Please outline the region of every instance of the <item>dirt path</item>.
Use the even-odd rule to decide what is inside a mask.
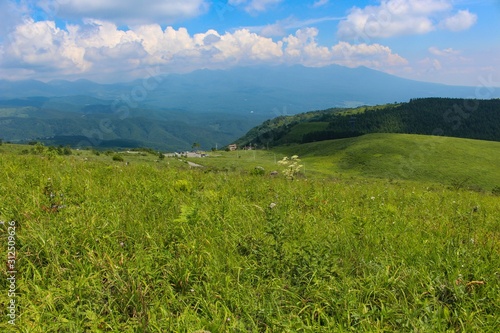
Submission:
[[[189,161],[187,162],[190,167],[197,168],[202,168],[205,167],[199,164],[197,164]]]

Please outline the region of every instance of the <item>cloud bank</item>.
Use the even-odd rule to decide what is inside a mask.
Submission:
[[[393,52],[390,48],[377,44],[369,45],[365,44],[353,45],[347,42],[341,42],[332,47],[322,46],[317,43],[318,30],[314,28],[303,28],[277,41],[242,28],[232,32],[221,33],[210,29],[203,33],[191,34],[184,28],[173,29],[170,25],[164,29],[158,24],[141,25],[129,30],[121,30],[113,23],[88,18],[83,25],[69,25],[64,29],[58,28],[54,21],[38,21],[28,20],[18,26],[10,36],[10,41],[1,47],[0,58],[0,66],[5,67],[23,69],[22,76],[38,75],[48,80],[53,76],[81,77],[89,73],[97,73],[109,80],[113,80],[115,73],[131,73],[135,70],[149,66],[159,66],[170,72],[175,71],[180,72],[203,68],[224,68],[240,65],[250,65],[259,63],[278,64],[302,64],[308,66],[322,66],[332,64],[340,64],[353,67],[361,65],[377,68],[407,64],[406,60]]]
[[[477,16],[471,13],[467,10],[463,10],[456,13],[453,12],[453,4],[451,0],[382,0],[379,6],[368,6],[364,8],[355,7],[351,9],[349,14],[346,20],[340,22],[337,34],[340,39],[351,40],[368,40],[372,38],[387,38],[395,36],[426,34],[439,28],[452,31],[459,31],[467,29],[476,23]]]
[[[311,0],[301,8],[318,11],[309,18],[303,18],[300,12],[281,17],[275,13],[291,6],[282,0],[149,0],[147,5],[138,0],[5,0],[0,2],[0,11],[9,13],[0,23],[0,78],[15,79],[69,79],[86,78],[103,82],[126,80],[143,77],[145,68],[155,67],[155,73],[185,72],[203,68],[219,69],[257,64],[298,64],[317,67],[336,64],[352,67],[363,66],[405,76],[418,77],[416,73],[431,73],[437,77],[448,70],[455,72],[471,62],[458,51],[448,47],[454,44],[426,47],[418,58],[410,54],[398,54],[398,44],[403,46],[400,52],[404,52],[406,45],[393,39],[383,43],[381,39],[402,36],[421,35],[436,31],[460,32],[472,28],[479,18],[467,9],[457,10],[455,0],[380,0],[367,7],[353,7],[343,16],[325,16],[324,8],[333,9],[335,2],[327,0]],[[274,23],[258,20],[261,25],[220,28],[225,11],[236,13],[236,17],[248,17],[253,24],[255,18],[274,17]],[[199,30],[199,22],[194,24],[197,33],[188,32],[189,19],[216,14],[219,19],[218,30],[211,29]],[[489,56],[484,62],[490,72],[495,72],[496,62]],[[469,75],[475,71],[474,63],[468,66]],[[322,27],[321,36],[317,26]]]

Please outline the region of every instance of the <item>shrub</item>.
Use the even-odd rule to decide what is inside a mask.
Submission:
[[[35,154],[43,154],[45,152],[46,148],[44,144],[39,142],[37,142],[32,149],[32,153]]]
[[[117,154],[115,154],[114,156],[113,154],[112,160],[115,161],[123,162],[124,160],[122,156]]]
[[[70,146],[65,146],[63,149],[63,155],[72,155],[72,151]]]
[[[260,176],[265,174],[265,170],[264,168],[260,166],[256,166],[250,173],[250,174]]]

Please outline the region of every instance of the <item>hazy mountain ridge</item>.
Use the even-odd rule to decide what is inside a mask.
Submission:
[[[101,84],[86,80],[68,81],[59,80],[45,83],[33,80],[13,82],[0,80],[0,138],[8,141],[27,140],[36,138],[80,136],[90,132],[99,137],[100,142],[111,140],[133,140],[140,144],[168,149],[188,149],[196,139],[206,149],[227,144],[246,133],[250,129],[266,120],[279,116],[334,107],[348,107],[362,105],[372,105],[404,101],[417,97],[467,97],[475,95],[476,87],[458,87],[407,80],[363,67],[353,69],[340,66],[331,66],[320,68],[309,68],[301,66],[258,66],[218,70],[199,70],[185,74],[174,74],[155,77],[147,77],[130,82],[114,84]],[[52,119],[67,120],[67,129],[64,123]],[[143,130],[130,130],[132,126]],[[128,133],[134,133],[134,137],[127,137]]]

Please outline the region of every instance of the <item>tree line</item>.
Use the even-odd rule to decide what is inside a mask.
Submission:
[[[261,144],[274,145],[289,132],[293,130],[294,126],[303,121],[327,122],[328,126],[323,131],[314,131],[304,134],[301,141],[296,143],[303,143],[352,137],[370,133],[396,133],[434,135],[496,141],[500,141],[500,99],[483,100],[473,99],[439,98],[415,98],[406,103],[396,104],[391,104],[381,107],[364,107],[356,109],[345,110],[341,112],[337,109],[326,110],[306,117],[299,117],[293,116],[277,121],[269,121],[254,129],[252,143]]]

